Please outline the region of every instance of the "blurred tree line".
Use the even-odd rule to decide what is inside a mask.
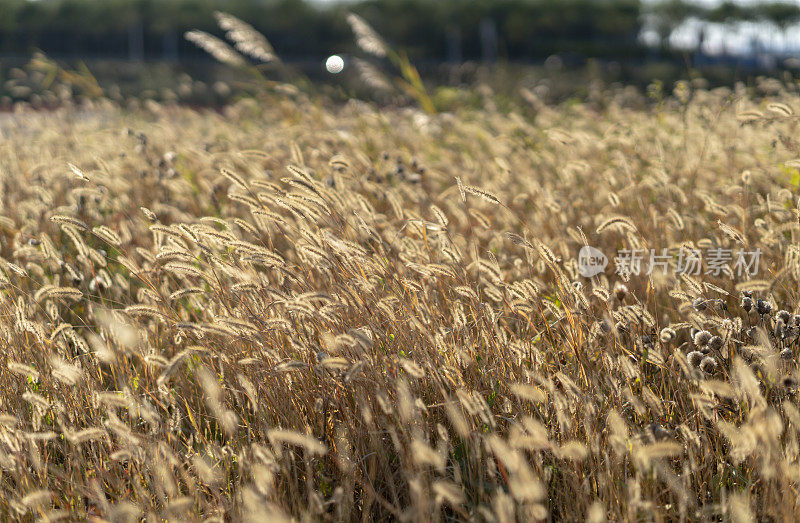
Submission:
[[[690,16],[710,21],[765,20],[784,28],[800,19],[800,6],[778,2],[741,5],[728,2],[712,8],[698,6],[692,1],[670,0],[652,5],[632,0],[359,0],[345,4],[322,4],[301,0],[0,0],[0,55],[27,56],[37,48],[54,57],[78,57],[171,60],[206,59],[206,55],[182,38],[188,29],[200,29],[220,35],[212,14],[216,10],[226,11],[246,21],[267,36],[280,56],[287,60],[317,59],[328,54],[352,51],[355,45],[344,16],[351,10],[368,20],[388,41],[407,50],[414,60],[453,61],[480,59],[538,60],[555,53],[567,58],[599,57],[620,60],[642,57],[648,52],[639,38],[644,22],[650,24],[662,38],[662,51],[667,52],[665,44],[668,33]]]

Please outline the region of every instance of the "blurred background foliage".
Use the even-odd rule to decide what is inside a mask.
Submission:
[[[548,78],[544,99],[563,100],[574,96],[586,98],[592,81],[617,82],[644,87],[657,79],[666,85],[678,79],[701,75],[713,85],[754,78],[764,70],[764,63],[744,56],[703,57],[701,50],[671,47],[670,36],[689,20],[734,26],[742,22],[764,23],[764,31],[791,33],[800,21],[800,5],[771,1],[742,4],[728,2],[702,7],[691,1],[585,0],[359,0],[350,2],[285,0],[0,0],[0,105],[24,98],[31,92],[19,71],[38,50],[72,70],[87,67],[105,89],[111,85],[123,95],[142,94],[166,100],[176,95],[187,103],[219,104],[236,91],[237,73],[226,69],[182,36],[187,30],[198,29],[223,37],[212,13],[221,10],[245,20],[266,36],[282,60],[311,80],[334,85],[344,99],[358,94],[350,72],[333,78],[321,67],[326,57],[335,53],[347,57],[359,53],[345,18],[350,11],[359,14],[393,46],[406,52],[425,80],[442,87],[486,82],[498,91],[540,87],[528,78]],[[770,75],[785,64],[785,56],[768,64]]]
[[[605,56],[631,56],[639,52],[636,40],[640,23],[641,5],[635,0],[603,1],[590,0],[542,1],[516,0],[369,0],[346,4],[316,4],[300,0],[39,0],[4,0],[0,5],[0,54],[25,55],[36,47],[53,56],[128,57],[132,46],[142,45],[145,59],[200,58],[203,54],[180,38],[184,31],[195,28],[219,33],[213,18],[214,10],[224,10],[248,22],[268,37],[284,58],[306,59],[353,48],[352,38],[345,22],[345,13],[352,11],[360,14],[388,39],[406,48],[411,56],[418,59],[447,60],[449,47],[459,46],[462,59],[481,59],[481,24],[492,23],[498,36],[498,54],[503,59],[528,59],[545,57],[556,51]]]
[[[195,28],[219,33],[213,18],[214,10],[223,10],[247,21],[268,37],[280,54],[287,59],[310,59],[352,49],[353,43],[345,21],[346,12],[357,12],[390,41],[408,50],[411,58],[434,61],[484,59],[482,31],[496,31],[497,58],[511,60],[535,60],[558,54],[621,59],[645,56],[648,50],[639,38],[645,19],[657,25],[664,36],[690,17],[716,22],[764,20],[784,27],[800,21],[800,6],[781,2],[766,2],[743,5],[727,2],[711,8],[680,0],[652,3],[629,0],[368,0],[344,3],[291,0],[1,0],[0,5],[0,55],[28,55],[36,48],[56,57],[175,59],[205,59],[204,54],[180,38],[184,31]]]

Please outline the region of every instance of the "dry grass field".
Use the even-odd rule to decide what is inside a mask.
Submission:
[[[0,514],[3,519],[212,520],[475,520],[479,521],[788,520],[800,518],[800,413],[797,396],[800,268],[798,98],[795,90],[765,80],[756,98],[742,89],[705,91],[682,83],[671,96],[642,110],[609,90],[603,105],[545,106],[527,92],[528,105],[501,112],[485,89],[482,108],[432,115],[413,108],[382,108],[357,102],[342,106],[300,94],[262,95],[213,113],[148,102],[133,110],[101,100],[44,113],[19,110],[0,123]],[[578,252],[587,244],[612,257],[621,249],[670,249],[666,271],[618,276],[613,262],[591,279],[579,275]],[[681,249],[760,250],[759,267],[749,275],[708,270],[679,274]]]

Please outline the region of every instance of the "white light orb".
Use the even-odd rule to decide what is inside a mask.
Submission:
[[[333,55],[327,58],[325,65],[327,71],[332,74],[338,74],[343,70],[344,66],[344,60],[338,55]]]

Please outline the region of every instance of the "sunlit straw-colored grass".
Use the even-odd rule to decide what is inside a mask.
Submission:
[[[43,114],[21,111],[8,118],[0,148],[0,344],[0,512],[6,518],[208,519],[481,520],[796,519],[800,464],[798,384],[798,185],[797,96],[766,82],[757,99],[742,91],[679,89],[678,96],[646,109],[632,108],[612,90],[601,105],[519,106],[501,114],[486,97],[486,108],[439,115],[279,95],[240,102],[216,113],[148,103],[138,110],[123,110],[104,100]],[[577,253],[586,243],[613,257],[619,249],[761,249],[756,276],[642,274],[622,280],[610,265],[600,277],[579,276]]]

